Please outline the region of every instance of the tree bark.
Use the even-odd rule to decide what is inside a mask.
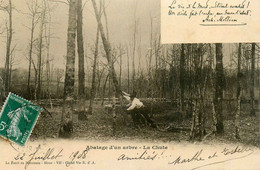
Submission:
[[[128,83],[127,85],[128,89],[128,93],[130,93],[130,68],[129,55],[129,51],[127,47],[127,73],[128,77],[127,82],[128,80],[127,84]]]
[[[92,82],[91,93],[90,91],[91,95],[89,109],[89,114],[92,114],[93,101],[95,97],[96,89],[96,68],[98,55],[99,51],[98,52],[99,44],[99,27],[97,26],[96,40],[95,47],[94,58],[93,65],[92,78]],[[100,9],[99,16],[100,17],[101,15],[101,11]]]
[[[180,63],[180,99],[181,97],[180,105],[180,109],[182,113],[184,110],[184,96],[185,76],[184,78],[185,70],[184,68],[185,62],[184,46],[185,48],[184,44],[181,44],[181,48]]]
[[[78,49],[77,47],[78,53],[78,89],[79,107],[79,113],[78,118],[81,120],[85,120],[87,119],[85,111],[85,81],[84,62],[84,49],[83,34],[82,29],[83,25],[83,21],[82,10],[83,12],[82,5],[82,0],[77,0],[77,43]]]
[[[4,83],[2,78],[0,75],[0,104],[1,106],[4,99],[5,95]]]
[[[148,93],[147,97],[153,97],[152,79],[152,63],[153,49],[152,51],[153,43],[153,19],[150,13],[150,24],[151,28],[149,29],[151,29],[150,36],[150,55],[147,57],[149,57],[148,62]]]
[[[84,63],[84,49],[83,34],[82,29],[83,23],[82,23],[83,18],[82,13],[82,0],[78,0],[77,9],[77,41],[78,49],[77,47],[78,53],[78,94],[79,98],[84,98],[85,96],[85,80]]]
[[[28,72],[27,87],[27,93],[29,98],[31,98],[30,85],[31,72],[32,56],[33,42],[34,36],[35,20],[35,15],[33,12],[31,27],[30,43],[29,56],[29,61]]]
[[[61,125],[59,133],[60,138],[61,137],[68,138],[72,136],[73,130],[72,113],[73,115],[73,102],[72,104],[74,94],[75,68],[75,45],[76,29],[76,25],[77,5],[77,0],[70,0],[69,7],[68,32],[67,30],[67,59],[66,66],[65,79],[64,90],[63,101],[64,99],[63,113],[61,121]]]
[[[119,65],[119,70],[120,68],[119,77],[119,86],[121,89],[122,85],[122,54],[123,56],[122,51],[123,50],[120,44],[120,48],[119,51],[120,49],[119,58],[120,56]]]
[[[240,133],[239,135],[240,130],[240,126],[239,123],[240,119],[241,103],[240,104],[241,98],[241,77],[240,79],[241,75],[241,46],[242,46],[240,42],[239,45],[238,50],[237,69],[237,111],[235,117],[235,125],[236,133],[235,135],[237,139],[240,139]]]
[[[132,59],[132,86],[134,92],[135,89],[135,60],[136,44],[136,30],[137,24],[136,17],[134,23],[133,39],[133,44]],[[134,12],[136,16],[136,5],[135,7],[135,12]]]
[[[5,72],[5,93],[7,94],[5,94],[7,97],[9,90],[9,82],[10,74],[9,76],[10,68],[10,63],[11,47],[13,33],[12,24],[12,12],[13,8],[12,6],[12,2],[13,1],[9,0],[9,7],[8,5],[9,9],[7,11],[9,15],[9,27],[7,35],[7,39],[6,54]]]
[[[251,76],[250,89],[250,98],[251,108],[250,115],[252,116],[256,116],[255,111],[255,103],[254,99],[255,101],[254,92],[254,81],[255,65],[255,49],[256,43],[252,43],[251,46],[252,46],[251,53],[251,71],[250,78]]]
[[[217,131],[215,132],[218,134],[222,134],[224,133],[223,116],[222,104],[223,96],[223,91],[224,83],[223,78],[224,74],[223,69],[223,58],[222,45],[221,43],[217,43],[216,46],[216,76],[215,81],[216,79],[215,90],[215,99],[214,103],[215,107],[217,121],[216,128]]]
[[[42,63],[41,65],[42,61],[42,54],[43,34],[45,18],[46,10],[46,6],[45,2],[42,3],[44,4],[43,11],[41,13],[41,21],[39,37],[38,48],[39,52],[38,50],[37,68],[37,77],[36,94],[36,99],[39,100],[41,96],[41,73]]]

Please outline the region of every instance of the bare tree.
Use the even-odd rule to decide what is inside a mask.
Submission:
[[[39,19],[38,15],[39,11],[38,13],[39,6],[38,5],[38,0],[34,0],[29,3],[27,3],[27,7],[29,11],[28,15],[31,17],[31,26],[30,31],[31,31],[30,35],[29,50],[29,61],[28,70],[27,87],[27,93],[29,97],[30,98],[31,98],[30,85],[31,77],[31,73],[32,57],[33,46],[34,38],[34,32]]]
[[[251,65],[250,80],[251,78],[250,83],[250,98],[251,108],[250,115],[252,116],[256,116],[255,111],[255,104],[254,89],[254,83],[255,77],[254,79],[255,73],[254,75],[255,71],[255,49],[256,43],[252,43],[251,46]]]
[[[122,83],[122,66],[123,62],[122,59],[124,52],[124,50],[121,44],[120,44],[118,48],[119,52],[119,85],[121,89]]]
[[[148,56],[147,54],[148,60],[147,59],[148,63],[147,61],[148,69],[148,96],[146,97],[151,97],[153,96],[152,83],[152,72],[151,74],[152,68],[151,70],[152,66],[152,63],[153,49],[152,50],[153,44],[153,19],[150,13],[150,24],[151,28],[150,37],[150,53]]]
[[[82,5],[82,0],[78,0],[77,11],[77,33],[78,57],[78,94],[80,98],[84,98],[85,92],[85,80],[84,63],[84,49],[83,34],[82,29],[83,23],[82,19],[83,21],[82,10],[83,12]]]
[[[40,30],[38,40],[38,46],[37,63],[37,79],[36,83],[35,96],[37,100],[39,100],[41,96],[41,78],[42,62],[42,56],[43,40],[43,34],[45,22],[46,14],[47,11],[46,4],[45,0],[41,2],[43,3],[42,4],[41,8],[42,8],[40,16]]]
[[[127,80],[127,85],[128,93],[130,93],[130,64],[129,57],[130,59],[129,53],[129,49],[130,48],[126,47],[127,53],[127,75],[128,79]]]
[[[192,100],[193,106],[193,112],[192,125],[190,137],[191,140],[194,140],[196,136],[198,136],[200,141],[201,139],[202,141],[204,134],[204,109],[203,111],[204,103],[204,93],[206,85],[206,78],[203,82],[202,70],[203,64],[202,66],[203,56],[203,44],[194,44],[195,52],[194,59],[193,64],[194,62],[194,69],[193,86],[193,90],[194,96]],[[181,53],[183,53],[182,50],[181,48]]]
[[[79,110],[79,119],[84,120],[86,120],[85,107],[85,81],[84,60],[84,50],[83,33],[82,29],[83,25],[83,16],[82,14],[83,10],[82,5],[82,0],[78,0],[77,3],[77,43],[78,49],[77,47],[78,53],[78,94],[80,107]]]
[[[13,70],[14,72],[13,66],[16,65],[15,60],[15,56],[16,44],[12,49],[10,54],[10,58],[9,62],[10,60],[9,65],[9,89],[11,92],[11,88],[12,76]]]
[[[49,99],[49,101],[52,107],[51,96],[50,88],[51,76],[52,78],[51,73],[51,64],[50,51],[51,35],[51,20],[50,7],[47,0],[47,2],[46,2],[47,4],[47,8],[49,12],[48,15],[49,13],[48,22],[49,22],[47,26],[47,24],[45,24],[45,33],[46,49],[46,77],[47,85],[46,89],[47,95]]]
[[[13,8],[12,1],[10,0],[8,1],[8,5],[4,6],[0,6],[0,10],[2,10],[8,13],[8,19],[7,34],[7,38],[6,53],[5,70],[4,78],[5,90],[6,95],[8,94],[9,90],[9,82],[10,77],[9,72],[10,74],[10,62],[11,50],[11,46],[13,34]]]
[[[67,138],[71,137],[73,130],[72,114],[73,112],[73,103],[72,103],[74,95],[74,87],[75,75],[74,77],[75,71],[75,47],[76,27],[77,6],[77,0],[70,0],[69,5],[69,17],[68,21],[67,42],[67,52],[66,61],[67,59],[66,66],[65,80],[64,89],[64,96],[63,94],[64,103],[61,121],[61,125],[59,133],[59,136]]]
[[[136,12],[137,8],[137,2],[139,1],[135,1],[134,12],[134,22],[133,37],[132,52],[132,87],[134,92],[135,86],[135,60],[136,46],[137,26]]]
[[[183,44],[181,44],[181,48],[180,63],[180,109],[182,114],[184,110],[184,94],[185,86],[184,88],[185,84],[185,78],[184,80],[185,74],[184,76],[185,72],[185,58],[184,54],[185,56],[184,51],[185,45]]]
[[[4,83],[2,78],[0,75],[0,104],[2,105],[3,100],[5,96],[5,94]]]
[[[95,97],[96,89],[96,72],[97,62],[99,50],[99,36],[100,32],[99,30],[99,26],[97,25],[96,39],[94,55],[93,65],[92,76],[92,85],[90,95],[91,95],[90,100],[89,110],[88,110],[90,115],[91,114],[92,114],[93,101]],[[102,1],[100,1],[100,7],[99,16],[97,17],[101,17],[101,11]]]
[[[216,128],[217,131],[215,132],[218,134],[222,134],[224,133],[223,116],[222,106],[223,96],[224,78],[223,63],[223,58],[222,45],[221,43],[217,43],[216,46],[216,74],[215,95],[215,99],[214,103],[215,107],[217,121]]]
[[[239,123],[240,119],[241,105],[241,48],[242,44],[240,43],[239,42],[238,50],[237,67],[237,110],[235,118],[235,123],[236,133],[235,135],[237,139],[240,139],[240,133],[239,135],[240,130],[240,126]]]

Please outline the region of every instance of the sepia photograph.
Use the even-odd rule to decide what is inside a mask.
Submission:
[[[236,159],[242,163],[244,157],[251,155],[259,158],[260,138],[260,50],[259,26],[253,30],[252,23],[258,24],[255,20],[246,18],[255,16],[251,2],[260,5],[256,0],[232,0],[233,4],[225,0],[192,1],[182,0],[13,0],[0,0],[0,125],[1,145],[7,146],[1,154],[1,164],[6,168],[12,169],[17,166],[25,169],[35,167],[48,168],[44,161],[49,160],[57,169],[72,168],[75,160],[75,169],[81,169],[84,161],[77,163],[75,159],[84,159],[87,153],[92,154],[94,164],[86,168],[101,169],[111,164],[116,169],[190,169],[213,168],[215,163],[219,165],[216,169],[233,169],[229,164],[222,166],[223,162]],[[67,162],[54,163],[65,154],[65,149],[60,148],[63,140],[66,153],[72,151],[73,146],[84,148],[82,152],[73,150],[74,157]],[[22,153],[27,160],[10,166],[6,161],[23,160]],[[176,155],[168,155],[172,146],[177,147]],[[257,169],[256,159],[251,161],[250,169]],[[166,158],[166,165],[151,166]],[[26,146],[33,145],[31,150],[20,147],[21,143]],[[119,164],[107,156],[107,152],[111,153]],[[44,145],[55,148],[41,151]],[[214,155],[208,155],[214,148],[218,148]],[[103,166],[99,161],[102,157],[106,160]],[[145,161],[154,161],[149,165],[145,166]],[[187,22],[198,22],[195,27]],[[210,162],[215,157],[222,160]],[[168,21],[166,17],[172,17],[174,21]],[[9,149],[14,154],[8,157]],[[162,15],[162,9],[167,10]],[[91,145],[86,143],[91,141]]]

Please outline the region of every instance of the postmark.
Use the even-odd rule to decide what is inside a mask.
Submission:
[[[31,103],[31,102],[24,99],[12,93],[9,93],[4,105],[0,114],[0,136],[19,145],[24,146],[30,135],[36,122],[39,115],[42,109],[42,108]]]

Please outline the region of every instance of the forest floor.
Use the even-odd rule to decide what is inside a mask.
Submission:
[[[125,141],[134,140],[138,140],[150,142],[168,142],[173,141],[180,142],[189,140],[190,131],[185,130],[181,131],[165,131],[165,132],[154,129],[148,126],[140,127],[134,127],[130,115],[128,115],[122,109],[117,109],[117,115],[114,120],[112,114],[107,113],[106,109],[99,104],[95,104],[93,108],[93,115],[88,115],[86,121],[78,120],[78,114],[73,114],[73,120],[74,130],[72,139],[80,139],[104,141],[111,140],[121,140]],[[241,143],[253,146],[260,147],[260,114],[258,111],[256,117],[249,116],[249,112],[248,105],[243,105],[240,120],[241,129],[240,130],[241,140],[237,140],[235,137],[235,125],[234,127],[235,110],[231,108],[226,107],[224,113],[224,125],[225,131],[224,135],[220,136],[209,135],[209,136],[201,142],[209,144],[213,143],[234,143],[232,144]],[[51,109],[47,108],[51,113],[52,117],[48,114],[44,113],[41,114],[31,135],[30,139],[32,140],[52,138],[58,138],[59,127],[62,113],[62,106],[56,106]],[[170,125],[172,127],[183,127],[187,129],[191,128],[191,118],[183,120],[180,119],[176,108],[166,107],[163,106],[155,111],[153,114],[153,119],[158,126],[162,129]],[[211,133],[213,129],[213,125],[210,113],[209,112],[206,125],[206,132]]]

